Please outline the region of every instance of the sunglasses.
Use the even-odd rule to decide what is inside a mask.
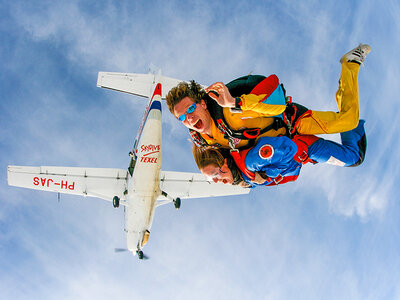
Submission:
[[[222,179],[227,172],[222,170],[221,167],[218,167],[218,170],[214,170],[216,171],[212,174],[209,174],[205,177],[207,177],[207,180],[217,182]]]
[[[186,113],[183,114],[178,117],[178,121],[179,120],[182,122],[186,120],[186,115],[194,112],[196,108],[196,103],[194,103],[190,106],[189,106],[186,112]]]

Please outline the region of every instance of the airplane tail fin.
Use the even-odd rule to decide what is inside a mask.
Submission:
[[[100,87],[110,89],[135,95],[145,97],[151,97],[152,90],[157,76],[151,73],[145,74],[126,73],[108,72],[99,72],[98,75],[97,86]],[[164,76],[160,76],[158,79],[162,86],[162,93],[161,97],[164,99],[171,88],[175,86],[184,80],[176,79]]]
[[[127,188],[127,170],[119,169],[93,168],[65,167],[51,167],[43,166],[39,167],[23,166],[8,166],[8,185],[47,191],[96,197],[111,201],[115,195],[122,200],[126,199],[124,193]]]

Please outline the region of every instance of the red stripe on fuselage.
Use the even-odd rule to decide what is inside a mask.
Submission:
[[[138,153],[138,149],[137,148],[139,145],[139,143],[144,126],[147,120],[147,117],[153,102],[153,99],[155,95],[159,95],[161,97],[162,86],[161,83],[158,83],[155,88],[151,99],[146,109],[143,119],[139,128],[137,136],[135,141],[135,145],[133,151],[134,155]],[[158,108],[161,112],[161,103]]]
[[[157,95],[161,96],[162,89],[161,84],[162,83],[158,83],[156,87],[155,88],[152,98],[153,99],[155,95]]]

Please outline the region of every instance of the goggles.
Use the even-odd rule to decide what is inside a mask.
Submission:
[[[214,181],[216,182],[222,179],[223,178],[223,174],[227,173],[223,171],[222,171],[220,167],[217,168],[219,169],[215,171],[214,174],[210,174],[206,176],[209,181]]]
[[[196,108],[197,104],[195,103],[193,103],[193,104],[189,106],[186,112],[186,113],[183,114],[178,117],[178,121],[179,120],[182,122],[186,120],[186,115],[194,112]]]

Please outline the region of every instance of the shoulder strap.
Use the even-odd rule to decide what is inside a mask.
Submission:
[[[250,149],[247,149],[245,150],[240,151],[236,150],[230,152],[230,153],[234,160],[237,166],[241,172],[247,176],[250,180],[254,180],[255,178],[255,174],[249,170],[247,168],[245,164],[245,158],[247,154]]]
[[[197,147],[212,147],[219,148],[222,146],[218,143],[210,144],[201,136],[201,134],[194,130],[190,129],[189,130],[190,135],[192,139],[192,140]]]
[[[313,135],[295,135],[292,139],[292,141],[296,144],[297,148],[297,151],[293,159],[297,162],[300,163],[305,164],[309,162],[314,163],[315,165],[316,162],[309,158],[308,151],[309,146],[316,142],[319,138]]]

